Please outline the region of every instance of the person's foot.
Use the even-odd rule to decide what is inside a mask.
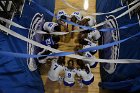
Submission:
[[[60,80],[58,81],[61,86],[62,82],[62,81]]]
[[[83,86],[83,84],[81,80],[78,80],[78,82],[81,89]]]
[[[81,89],[82,87],[83,89],[83,83],[80,82],[79,84]]]
[[[62,76],[61,78],[60,76],[58,81],[60,85],[62,84],[63,80]]]

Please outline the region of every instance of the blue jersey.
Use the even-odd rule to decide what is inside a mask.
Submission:
[[[51,47],[55,44],[51,36],[50,36],[45,40],[40,43],[43,44],[43,45]],[[44,54],[45,53],[45,49],[41,48],[38,47],[38,53],[36,54],[41,54],[39,53],[43,54],[42,53]],[[45,57],[44,56],[44,58],[45,58]]]
[[[44,41],[40,42],[44,45],[49,46],[53,46],[55,44],[51,36],[49,37]]]

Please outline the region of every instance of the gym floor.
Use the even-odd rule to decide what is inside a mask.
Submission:
[[[92,69],[92,73],[94,74],[95,79],[93,83],[91,85],[87,86],[83,86],[83,88],[80,88],[79,84],[76,81],[76,84],[72,87],[71,88],[69,87],[64,86],[62,82],[62,84],[60,84],[57,82],[53,82],[48,79],[47,76],[48,71],[50,67],[50,63],[48,63],[44,65],[41,65],[41,75],[43,80],[45,91],[45,93],[99,93],[98,81],[99,83],[100,81],[100,74],[99,69],[99,65],[98,63],[97,67]],[[75,43],[76,38],[78,33],[76,33],[75,32],[73,40],[72,38],[71,40],[71,36],[70,34],[66,35],[61,38],[61,42],[59,42],[63,44],[60,44],[59,50],[68,51],[73,51],[73,49],[77,43]],[[56,3],[55,8],[55,12],[56,14],[58,10],[62,10],[66,11],[66,13],[70,14],[75,11],[77,11],[73,9],[63,3],[62,0],[57,0]],[[78,8],[83,8],[83,1],[85,0],[78,1],[80,0],[66,0],[66,1]],[[95,12],[96,3],[95,1],[97,0],[89,0],[89,9],[87,11],[88,13],[92,13]],[[96,55],[97,59],[98,57],[98,52]],[[86,15],[88,14],[83,12],[84,15]],[[66,57],[66,61],[67,60],[70,58]],[[77,77],[76,78],[77,80]]]

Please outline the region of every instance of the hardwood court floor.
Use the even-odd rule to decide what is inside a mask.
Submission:
[[[53,82],[48,79],[47,76],[48,71],[50,67],[50,66],[48,63],[44,65],[41,65],[41,73],[45,89],[45,93],[99,93],[98,81],[99,82],[100,82],[100,78],[99,63],[98,66],[96,68],[92,69],[92,73],[94,74],[95,78],[94,82],[90,85],[89,86],[85,86],[82,88],[81,89],[78,83],[76,83],[74,87],[70,88],[71,87],[65,87],[62,83],[61,85],[57,82]],[[70,34],[65,36],[64,39],[65,41],[62,40],[62,41],[64,44],[60,46],[60,48],[58,49],[65,51],[73,51],[73,49],[76,44],[74,41],[75,41],[76,37],[78,33],[75,33],[74,36],[75,38],[73,39],[71,39]],[[56,12],[59,10],[63,9],[64,10],[69,14],[70,14],[75,11],[75,10],[65,5],[62,1],[63,0],[56,0],[56,4],[55,11]],[[67,1],[76,7],[83,8],[83,0],[65,0]],[[88,12],[90,13],[95,12],[95,2],[96,4],[95,0],[89,0],[90,2]],[[96,54],[96,57],[98,57],[98,54]],[[70,58],[66,58],[67,61]],[[84,14],[86,14],[85,12]]]

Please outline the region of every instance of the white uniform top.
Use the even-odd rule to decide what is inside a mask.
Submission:
[[[58,59],[60,57],[56,56],[46,56],[46,57],[42,59],[38,59],[38,62],[43,64],[47,62],[47,60],[51,58],[52,59]],[[38,53],[38,55],[43,55],[41,54],[47,50],[45,49],[44,49],[44,50]],[[50,54],[52,54],[51,52]],[[46,55],[47,55],[47,54],[46,53]]]
[[[94,57],[90,52],[85,52],[84,55],[85,57],[90,58],[91,58],[95,59],[95,55]],[[87,63],[91,66],[92,66],[97,62],[94,60],[92,61],[85,61],[83,62]]]
[[[86,16],[82,19],[90,19],[88,22],[89,26],[94,26],[96,23],[96,21],[94,17],[92,16]]]
[[[46,30],[51,33],[54,32],[54,27],[57,26],[58,26],[58,24],[54,22],[45,22],[43,26],[43,29]]]
[[[71,70],[66,67],[65,68],[64,72],[65,70],[65,74],[64,81],[70,84],[75,82],[75,79],[74,78],[76,73],[76,69]]]
[[[72,13],[71,16],[71,17],[74,16],[80,21],[81,21],[83,16],[82,15],[80,11],[76,11]]]
[[[64,66],[62,66],[58,64],[57,65],[57,60],[59,59],[54,59],[53,61],[52,59],[52,64],[50,69],[48,73],[48,78],[53,81],[55,81],[59,80],[59,76],[60,72],[62,72],[64,70]]]
[[[58,21],[61,17],[63,15],[67,17],[68,17],[67,13],[63,10],[59,10],[57,13],[57,19]]]
[[[98,40],[101,36],[98,30],[95,30],[89,33],[88,34],[87,38],[91,40]]]
[[[89,40],[85,38],[85,39],[83,40],[88,41],[88,45],[84,45],[83,48],[83,49],[93,47],[98,46],[96,44]],[[91,51],[93,52],[97,51],[95,50]]]
[[[77,71],[77,75],[83,77],[81,78],[85,81],[90,81],[93,77],[93,73],[92,75],[91,69],[90,71],[87,75],[87,72],[85,70],[79,69]],[[87,64],[88,68],[90,69],[89,64]]]
[[[87,39],[83,39],[87,41],[88,41],[88,45],[83,46],[83,49],[97,46],[96,44]],[[88,58],[92,58],[95,59],[95,55],[94,57],[88,50],[88,52],[84,52],[84,56]],[[96,61],[92,60],[94,61],[83,61],[89,64],[91,66],[93,66],[94,65]],[[96,52],[96,50],[91,51],[94,52]]]

